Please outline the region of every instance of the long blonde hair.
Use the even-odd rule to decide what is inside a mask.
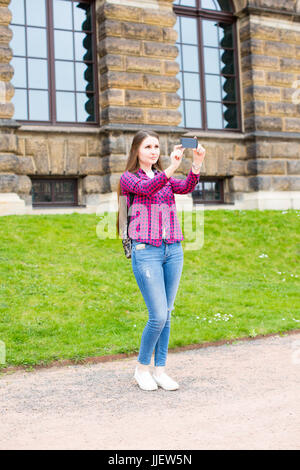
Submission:
[[[140,167],[138,153],[140,146],[144,139],[148,137],[155,137],[159,142],[159,135],[152,131],[140,130],[134,135],[129,154],[128,158],[126,163],[125,172],[128,171],[133,173],[137,172]],[[119,199],[120,201],[121,190],[120,181],[119,181],[117,189],[118,206],[117,221],[117,233],[119,236],[119,232],[120,226],[119,228],[120,209],[120,205]],[[152,165],[152,168],[163,172],[163,166],[162,168],[160,157],[159,157],[156,163]]]

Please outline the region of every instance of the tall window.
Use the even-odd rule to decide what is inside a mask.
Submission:
[[[22,122],[49,123],[69,123],[81,125],[85,123],[97,123],[98,119],[96,92],[95,40],[94,5],[91,0],[11,0],[9,7],[12,13],[12,19],[11,28],[13,32],[13,38],[10,44],[13,51],[12,65],[14,69],[14,75],[12,81],[16,91],[12,101],[15,107],[14,118]]]
[[[174,5],[174,10],[177,16],[176,29],[178,33],[177,45],[179,52],[177,59],[181,69],[178,75],[181,85],[178,92],[181,98],[182,127],[194,129],[215,130],[241,130],[240,105],[236,43],[236,31],[231,0],[175,0]]]

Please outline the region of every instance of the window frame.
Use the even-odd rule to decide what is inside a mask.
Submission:
[[[32,186],[31,193],[33,199],[33,182],[35,181],[50,182],[52,185],[57,182],[72,181],[74,182],[74,193],[73,191],[74,198],[74,202],[64,201],[63,202],[57,201],[53,201],[53,200],[45,202],[34,202],[32,199],[32,207],[71,207],[78,206],[78,178],[69,176],[71,177],[61,176],[58,175],[53,177],[49,176],[31,176],[30,178],[32,182]],[[51,195],[53,190],[51,189]]]
[[[181,16],[185,17],[196,18],[197,22],[197,32],[198,50],[200,91],[200,99],[202,127],[181,127],[190,131],[197,131],[201,130],[207,132],[234,132],[238,133],[242,132],[241,92],[240,91],[240,72],[238,50],[237,25],[237,19],[233,14],[234,8],[231,0],[232,11],[230,12],[211,10],[199,8],[200,0],[196,0],[196,7],[192,7],[173,4],[173,10],[176,16],[176,17]],[[202,41],[202,19],[221,21],[225,23],[232,24],[233,38],[233,50],[235,70],[235,74],[236,96],[237,128],[208,128],[207,125],[206,96],[204,58],[204,49]],[[224,120],[224,111],[221,116]],[[221,74],[218,76],[222,77],[225,76]],[[226,76],[230,76],[232,74],[226,74]],[[186,100],[181,99],[181,103]],[[221,101],[222,106],[225,104]],[[228,101],[226,103],[231,104]]]
[[[94,97],[94,103],[95,121],[90,122],[64,121],[57,121],[56,102],[55,68],[54,47],[54,35],[53,12],[53,0],[45,0],[46,8],[46,27],[45,27],[47,39],[48,89],[49,120],[46,120],[14,119],[22,125],[36,125],[66,127],[66,126],[91,128],[92,127],[99,127],[99,91],[97,53],[97,40],[95,0],[81,0],[84,3],[88,3],[91,8],[91,14],[92,18],[91,22],[92,30],[88,32],[92,35],[92,60],[86,63],[93,63],[93,74],[94,92],[90,92]],[[16,87],[16,89],[22,89],[27,91],[27,115],[29,110],[28,92],[32,88],[22,88]],[[27,24],[20,25],[19,22],[15,24],[12,17],[11,25],[22,26],[26,29],[29,28]],[[26,54],[24,57],[27,63],[29,57],[27,54],[27,46],[26,49]],[[27,76],[26,80],[28,86],[28,69],[26,65],[26,72]],[[80,0],[69,0],[73,3]],[[69,91],[75,95],[77,91]],[[73,64],[77,62],[74,56]]]

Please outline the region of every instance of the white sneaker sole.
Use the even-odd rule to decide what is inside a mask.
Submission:
[[[159,386],[165,390],[169,391],[173,391],[179,389],[179,385],[177,383],[172,386],[168,386],[164,385],[160,382],[158,378],[156,378],[153,374],[153,378],[157,384]]]
[[[138,384],[141,389],[147,391],[153,391],[158,389],[158,387],[155,383],[153,386],[146,386],[138,377],[135,372],[134,377],[134,378]]]

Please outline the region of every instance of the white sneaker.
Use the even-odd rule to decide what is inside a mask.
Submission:
[[[167,374],[163,372],[163,373],[158,376],[158,377],[154,374],[153,373],[153,377],[156,383],[161,387],[166,390],[170,390],[169,391],[178,389],[179,388],[179,384],[168,376]]]
[[[152,377],[149,371],[139,371],[137,365],[136,367],[134,377],[138,384],[141,389],[149,391],[155,390],[159,389],[155,381]]]

